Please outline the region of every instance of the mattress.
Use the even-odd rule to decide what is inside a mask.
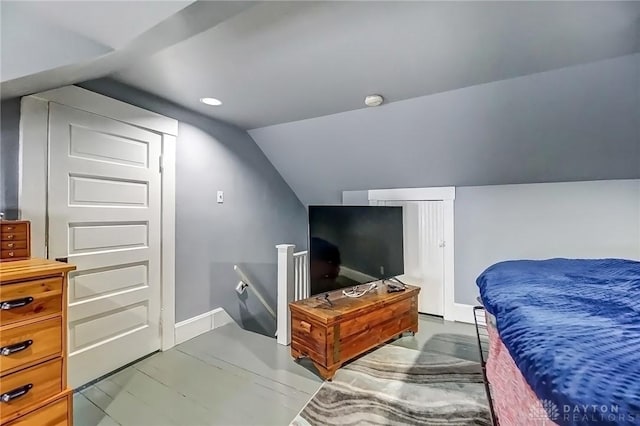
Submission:
[[[547,412],[558,412],[554,422],[560,425],[640,425],[640,262],[617,259],[589,260],[552,259],[544,261],[513,261],[496,264],[486,270],[477,280],[483,304],[489,313],[495,316],[497,335],[528,386]],[[491,374],[494,380],[500,380],[495,369]],[[494,405],[501,404],[494,394]],[[498,353],[493,356],[504,358],[504,354]],[[541,424],[517,422],[513,424]]]

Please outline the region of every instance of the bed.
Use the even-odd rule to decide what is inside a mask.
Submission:
[[[482,303],[486,311],[489,348],[486,370],[495,415],[500,426],[543,425],[640,425],[640,262],[618,259],[585,260],[565,259],[552,259],[541,261],[511,261],[495,264],[482,273],[477,280]]]

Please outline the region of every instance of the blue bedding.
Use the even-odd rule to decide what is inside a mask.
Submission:
[[[550,418],[560,425],[640,425],[640,262],[617,259],[587,260],[552,259],[541,261],[511,261],[495,264],[482,273],[477,280],[482,301],[487,311],[496,316],[496,326],[501,339],[523,375],[537,396],[543,403]]]

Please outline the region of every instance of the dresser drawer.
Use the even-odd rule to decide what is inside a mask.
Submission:
[[[0,225],[0,233],[4,234],[5,233],[28,233],[28,228],[27,230],[28,224],[25,222],[21,222],[19,223],[5,223]]]
[[[28,245],[26,240],[22,241],[1,241],[0,244],[0,250],[6,250],[23,249],[27,249]]]
[[[62,277],[50,278],[3,285],[0,286],[0,325],[4,326],[18,321],[40,317],[61,312],[62,308],[62,287],[63,281]]]
[[[20,222],[12,223],[7,222],[0,224],[0,233],[24,233],[28,232],[28,223],[23,221],[24,222]]]
[[[57,400],[12,422],[6,426],[65,426],[69,425],[68,413],[71,413],[71,409],[69,401],[70,396],[65,396],[65,397]]]
[[[62,358],[57,359],[40,364],[39,365],[4,376],[0,381],[0,404],[2,419],[8,418],[20,411],[25,411],[32,405],[54,396],[62,391]]]
[[[3,232],[1,233],[0,234],[0,240],[3,241],[26,241],[27,239],[27,233],[25,232],[18,232],[20,233],[14,232]]]
[[[24,258],[29,257],[29,250],[25,249],[10,249],[6,250],[1,250],[0,253],[0,257],[3,259],[20,258]]]
[[[62,350],[62,319],[60,317],[52,319],[20,326],[0,329],[0,374],[16,369],[27,364],[33,364],[40,360],[61,354]]]

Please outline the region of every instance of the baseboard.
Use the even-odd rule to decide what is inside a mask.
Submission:
[[[217,308],[213,310],[177,323],[175,325],[175,345],[180,344],[197,336],[234,321],[223,308]]]
[[[445,309],[444,319],[448,321],[462,322],[465,323],[474,324],[475,322],[473,310],[474,305],[471,305],[456,303],[455,302],[450,310]]]
[[[453,311],[452,320],[458,322],[473,324],[475,323],[473,309],[474,305],[470,305],[457,303],[454,303],[453,307]]]

